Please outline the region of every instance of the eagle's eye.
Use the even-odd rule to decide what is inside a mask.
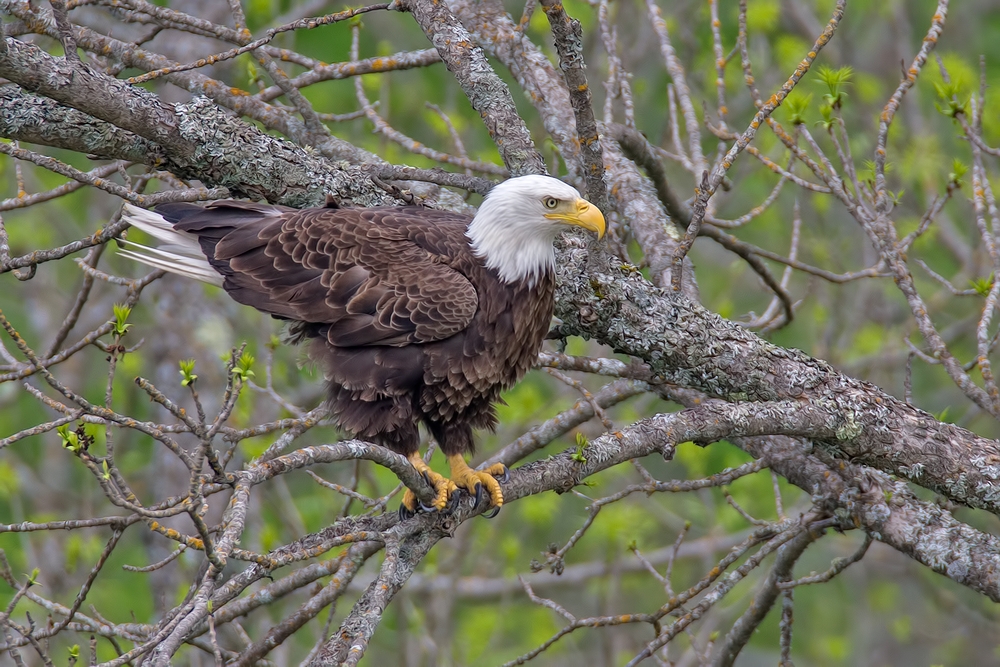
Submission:
[[[543,202],[544,206],[548,209],[555,209],[559,202],[557,198],[551,197],[547,197]]]

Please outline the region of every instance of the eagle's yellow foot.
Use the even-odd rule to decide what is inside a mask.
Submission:
[[[457,489],[456,484],[449,479],[433,471],[423,460],[417,451],[407,458],[418,473],[422,474],[428,483],[435,491],[437,495],[431,505],[431,509],[441,511],[446,507],[451,496]],[[415,513],[420,503],[413,491],[406,489],[401,502],[404,509],[411,515]]]
[[[503,464],[495,464],[484,470],[478,471],[470,468],[461,454],[455,454],[447,457],[451,472],[451,478],[456,486],[466,489],[475,498],[477,504],[484,490],[487,494],[497,513],[504,502],[502,490],[496,477],[500,477],[505,480],[508,478],[507,469]]]

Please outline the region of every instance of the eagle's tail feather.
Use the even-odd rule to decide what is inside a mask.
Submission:
[[[211,265],[202,251],[197,237],[192,234],[176,230],[171,223],[155,212],[139,208],[126,203],[123,208],[122,217],[132,226],[138,228],[162,242],[156,247],[146,246],[128,241],[124,241],[132,249],[119,251],[120,255],[163,270],[211,284],[222,286],[223,278]]]

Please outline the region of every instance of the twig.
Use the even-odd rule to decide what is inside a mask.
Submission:
[[[780,639],[780,659],[778,667],[794,667],[791,658],[791,646],[793,623],[793,611],[794,607],[793,598],[793,590],[782,590],[782,608],[781,619],[779,623]]]
[[[839,0],[831,18],[823,32],[817,39],[812,48],[779,90],[765,104],[758,108],[753,120],[733,145],[719,165],[715,168],[710,177],[706,170],[702,175],[701,184],[696,190],[695,202],[692,208],[692,218],[684,238],[679,244],[674,253],[671,271],[671,288],[678,293],[681,289],[681,272],[684,258],[700,231],[709,200],[722,182],[735,159],[753,139],[760,125],[781,103],[788,94],[808,71],[818,54],[833,36],[843,16],[846,0]]]
[[[204,67],[226,60],[234,58],[244,53],[256,50],[272,41],[279,33],[303,29],[310,29],[346,20],[358,15],[379,10],[384,10],[389,7],[389,3],[380,3],[330,14],[321,17],[300,19],[296,21],[268,30],[265,36],[249,42],[237,48],[200,59],[192,63],[161,68],[127,80],[132,85],[146,82],[165,75],[187,71]]]
[[[480,172],[503,176],[508,171],[498,165],[472,160],[467,157],[450,155],[431,148],[409,137],[390,126],[375,110],[364,91],[364,86],[361,77],[356,77],[354,81],[356,97],[366,116],[374,127],[374,131],[399,144],[411,152],[428,158],[435,161],[458,166]],[[352,28],[352,58],[357,59],[358,34],[361,28],[355,24]]]
[[[829,569],[823,573],[810,575],[793,581],[782,581],[778,583],[778,587],[784,590],[788,590],[799,586],[820,583],[824,583],[831,580],[851,565],[861,560],[865,555],[873,540],[872,536],[866,533],[863,541],[859,548],[849,557],[834,559]]]
[[[733,625],[723,641],[715,664],[719,667],[731,667],[739,654],[763,621],[782,591],[781,584],[790,577],[795,563],[808,547],[819,535],[810,530],[805,530],[779,549],[773,568],[754,596],[747,609]]]
[[[527,128],[517,111],[508,88],[492,69],[481,49],[466,29],[445,3],[422,0],[404,0],[396,3],[399,8],[411,12],[465,93],[474,109],[480,114],[490,135],[497,147],[506,168],[514,176],[546,173],[543,159],[534,146]]]

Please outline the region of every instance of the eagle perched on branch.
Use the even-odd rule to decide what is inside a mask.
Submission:
[[[468,467],[464,455],[474,451],[473,429],[494,428],[497,422],[494,405],[503,390],[513,386],[533,364],[549,326],[554,302],[554,238],[566,227],[581,227],[603,237],[606,223],[601,212],[565,183],[547,176],[532,175],[509,179],[492,189],[474,217],[418,207],[330,208],[299,209],[240,201],[216,201],[204,207],[187,203],[160,204],[154,213],[125,204],[124,219],[161,241],[157,248],[134,245],[121,253],[146,264],[223,287],[234,300],[291,323],[292,339],[311,340],[310,355],[322,364],[328,381],[328,403],[332,419],[346,431],[404,455],[437,492],[433,507],[442,511],[459,487],[478,497],[485,490],[496,509],[504,502],[497,476],[507,475],[502,463],[479,472]],[[419,456],[419,425],[421,421],[438,442],[450,465],[450,480],[432,471]],[[409,489],[402,500],[407,512],[417,511],[417,498]]]

